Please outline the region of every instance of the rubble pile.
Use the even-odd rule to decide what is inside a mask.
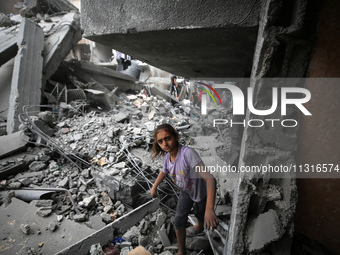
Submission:
[[[199,151],[203,147],[195,143],[195,137],[204,129],[208,129],[205,125],[203,120],[199,120],[185,111],[183,107],[175,107],[161,98],[150,95],[147,88],[143,88],[140,92],[127,93],[121,92],[116,97],[116,105],[109,111],[104,111],[100,108],[86,108],[90,112],[80,110],[75,106],[80,104],[88,106],[87,102],[78,100],[68,104],[62,103],[58,106],[28,107],[21,119],[24,125],[20,127],[31,141],[40,146],[29,150],[34,152],[35,156],[27,157],[27,168],[14,176],[10,176],[2,182],[2,189],[15,189],[14,195],[20,189],[52,189],[57,189],[48,200],[39,201],[50,201],[48,206],[37,209],[37,214],[41,217],[46,217],[54,213],[66,219],[85,224],[89,227],[98,230],[118,219],[135,208],[150,200],[149,190],[162,166],[161,159],[154,162],[150,159],[151,154],[150,150],[153,142],[153,131],[158,124],[165,123],[170,123],[178,129],[181,135],[180,142],[194,147]],[[168,180],[160,188],[160,197],[164,206],[156,212],[146,217],[139,222],[133,238],[122,235],[125,242],[119,249],[131,250],[135,246],[141,245],[147,248],[154,254],[158,254],[175,242],[172,220],[178,188]],[[194,238],[189,244],[190,249],[199,251],[210,249],[209,241],[203,242]],[[2,164],[3,168],[11,163],[6,160]],[[220,134],[227,135],[228,131],[223,129]],[[208,151],[202,150],[203,155],[208,155]],[[194,245],[195,241],[203,245]],[[38,111],[44,108],[48,110]]]
[[[71,4],[67,0],[43,1],[30,0],[22,3],[20,13],[22,15],[1,15],[0,32],[0,65],[1,67],[0,72],[2,93],[0,107],[0,113],[4,118],[1,124],[6,126],[6,131],[8,135],[17,131],[20,124],[18,116],[22,111],[23,105],[40,105],[47,81],[56,71],[62,62],[81,38],[80,18],[79,11]]]
[[[159,188],[159,199],[162,206],[143,215],[136,209],[143,208],[151,200],[149,190],[162,166],[161,158],[153,162],[150,157],[150,151],[153,141],[152,133],[156,126],[162,123],[169,123],[175,126],[181,134],[181,143],[194,147],[202,156],[210,157],[218,152],[222,157],[225,153],[220,142],[213,154],[207,151],[198,134],[211,135],[214,142],[216,137],[221,141],[228,138],[228,127],[211,131],[211,119],[217,116],[227,119],[227,111],[212,112],[206,119],[201,119],[198,109],[191,107],[189,100],[178,101],[163,92],[155,93],[154,85],[148,86],[127,74],[72,58],[65,60],[71,49],[81,38],[81,33],[78,10],[64,0],[31,1],[21,4],[20,16],[1,15],[0,42],[1,66],[11,79],[2,82],[7,85],[0,108],[1,116],[0,133],[1,144],[10,144],[0,148],[0,214],[9,215],[16,225],[5,226],[1,232],[3,249],[12,253],[25,254],[54,254],[99,230],[104,232],[114,224],[124,223],[113,237],[125,240],[117,243],[106,235],[107,245],[94,243],[86,252],[93,254],[107,253],[114,249],[126,254],[135,248],[140,252],[141,246],[153,254],[167,254],[175,252],[173,245],[176,241],[172,224],[178,189],[168,178]],[[188,240],[189,249],[196,252],[211,251],[208,238],[196,237]],[[220,214],[227,223],[230,212],[229,207]],[[13,235],[17,236],[16,240],[25,239],[24,245],[9,241]],[[226,236],[226,230],[220,229],[221,237],[215,236],[219,241]],[[17,208],[28,208],[24,215],[17,214]],[[227,147],[237,150],[239,145],[231,146],[229,141]],[[224,190],[223,197],[229,194]],[[134,227],[127,230],[129,224]]]

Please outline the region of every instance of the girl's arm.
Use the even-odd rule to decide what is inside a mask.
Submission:
[[[199,166],[201,171],[199,171],[200,176],[206,181],[207,189],[207,198],[205,214],[205,220],[204,224],[205,228],[208,229],[215,230],[218,224],[218,219],[214,211],[215,202],[216,190],[216,182],[214,177],[208,172],[203,172],[202,169],[204,169],[204,164],[202,161],[196,166]]]
[[[150,193],[151,191],[151,197],[154,197],[155,196],[157,192],[157,188],[159,184],[163,181],[166,176],[166,174],[161,170],[156,180],[155,181],[155,182],[152,187]]]

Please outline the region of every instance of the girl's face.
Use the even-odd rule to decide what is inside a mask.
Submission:
[[[158,144],[161,148],[163,150],[166,152],[170,152],[168,153],[174,152],[177,150],[178,142],[177,143],[178,139],[172,134],[164,129],[159,130],[156,135],[156,140]]]

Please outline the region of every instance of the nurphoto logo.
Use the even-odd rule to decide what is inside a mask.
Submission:
[[[280,89],[281,116],[287,116],[287,105],[293,105],[299,109],[304,115],[308,116],[312,115],[303,104],[307,103],[311,98],[311,94],[309,90],[299,87],[272,87],[272,106],[268,109],[256,109],[254,106],[253,88],[249,87],[247,89],[247,106],[249,111],[255,115],[262,116],[267,116],[273,113],[277,110],[279,98],[278,93]],[[217,103],[212,93],[214,93],[219,101],[220,105],[223,106],[220,96],[215,89],[226,89],[230,91],[232,98],[232,111],[233,115],[245,115],[245,97],[242,90],[235,85],[229,84],[214,84],[214,87],[202,82],[198,82],[196,83],[202,86],[199,88],[207,94],[203,93],[201,97],[201,115],[207,115],[207,95],[210,96],[216,107]],[[235,124],[252,127],[262,127],[266,123],[271,124],[272,128],[275,122],[280,122],[283,127],[296,127],[298,123],[295,119],[251,119],[246,122],[245,118],[242,122],[232,122],[232,120],[224,119],[214,119],[213,126],[225,124],[236,125]],[[304,97],[298,98],[289,98],[290,93],[299,94]]]

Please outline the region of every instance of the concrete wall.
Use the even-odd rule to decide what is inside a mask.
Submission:
[[[3,14],[8,14],[12,13],[15,14],[19,14],[19,9],[15,9],[14,6],[17,2],[22,2],[24,1],[14,0],[2,0],[4,1],[0,1],[0,12],[5,13]]]
[[[297,164],[303,164],[307,163],[311,164],[326,163],[340,164],[340,132],[339,130],[340,94],[339,78],[336,84],[326,85],[319,84],[319,85],[308,84],[307,86],[314,98],[305,106],[313,112],[313,118],[303,117],[299,133],[298,148],[296,156],[296,160]],[[299,193],[299,197],[295,219],[295,231],[303,234],[321,243],[333,254],[340,254],[340,179],[298,179],[297,184]],[[340,43],[340,18],[339,14],[340,2],[336,0],[326,0],[321,14],[317,38],[313,51],[309,77],[311,78],[322,77],[340,77],[340,51],[339,47]]]

